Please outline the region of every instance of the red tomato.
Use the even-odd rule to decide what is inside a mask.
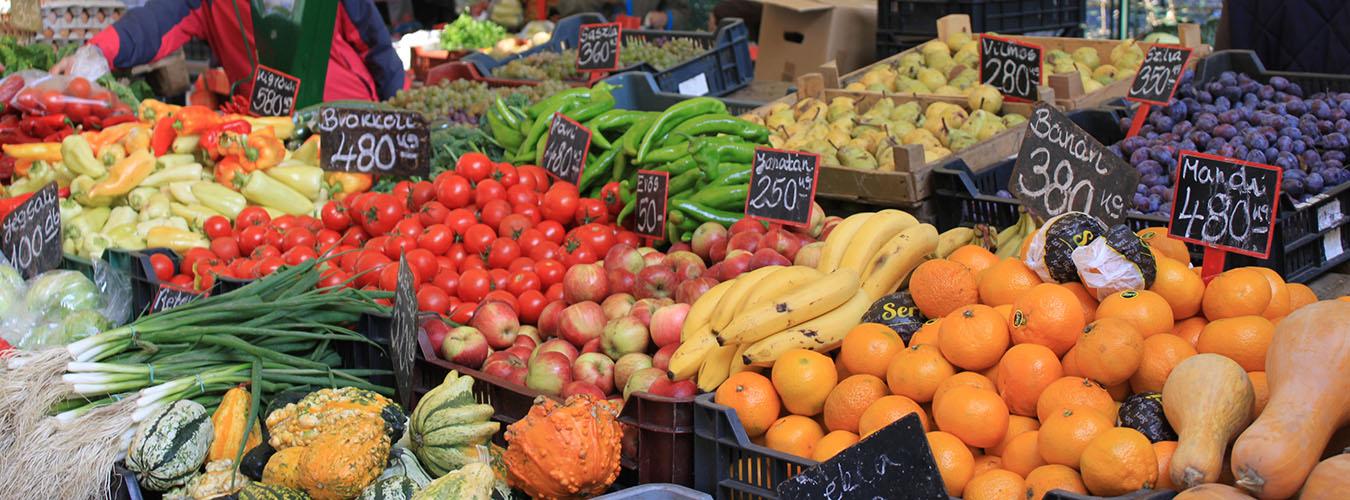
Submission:
[[[328,253],[338,246],[341,238],[340,234],[333,230],[327,229],[321,229],[315,236],[315,247],[322,253]]]
[[[267,276],[272,274],[286,263],[279,257],[269,257],[258,262],[258,274],[261,276]]]
[[[641,243],[641,238],[636,232],[625,230],[620,230],[616,239],[617,244],[624,244],[635,248],[643,246]]]
[[[533,272],[534,268],[534,260],[527,257],[519,257],[511,261],[510,265],[507,268],[508,272],[513,274],[519,272]]]
[[[474,224],[467,229],[463,234],[463,240],[465,249],[468,253],[480,255],[487,251],[492,242],[497,236],[495,232],[490,226],[483,224]]]
[[[536,273],[528,271],[522,271],[512,274],[507,284],[507,290],[513,294],[518,296],[528,290],[532,290],[537,291],[541,289],[542,285],[539,277]]]
[[[602,188],[600,194],[600,198],[606,206],[610,216],[615,217],[621,212],[624,205],[620,193],[620,186],[618,182],[608,182]]]
[[[240,211],[235,220],[235,231],[242,231],[245,227],[266,225],[271,221],[271,217],[263,208],[256,206],[249,206]]]
[[[563,285],[559,283],[550,286],[545,293],[545,297],[548,302],[558,301],[563,299]]]
[[[409,208],[412,209],[423,206],[428,202],[435,199],[435,189],[432,183],[428,181],[420,181],[413,184],[410,192],[412,203]]]
[[[447,207],[438,201],[430,201],[422,205],[418,213],[418,220],[425,226],[430,226],[435,224],[439,224],[444,222],[449,211]]]
[[[505,199],[513,205],[524,205],[537,206],[539,202],[539,195],[531,187],[521,184],[517,184],[507,188]]]
[[[512,214],[511,205],[503,199],[494,199],[488,201],[484,204],[480,205],[480,218],[482,222],[490,227],[495,228],[499,227],[501,220]]]
[[[379,273],[379,277],[377,287],[382,290],[389,291],[393,291],[397,289],[399,269],[399,265],[391,264],[384,267]],[[416,281],[415,276],[413,281]]]
[[[383,235],[390,232],[403,218],[405,211],[404,206],[391,195],[378,194],[371,198],[371,206],[363,218],[362,224],[367,232],[374,235]]]
[[[542,193],[546,191],[551,185],[551,180],[546,171],[540,167],[532,165],[522,165],[517,167],[518,172],[522,177],[527,173],[535,179],[534,184],[535,190]]]
[[[522,256],[521,248],[514,239],[500,237],[492,242],[487,252],[489,266],[496,269],[503,269],[510,265],[511,261]]]
[[[458,175],[450,176],[436,188],[435,199],[448,208],[453,209],[465,207],[470,203],[474,195],[474,189],[469,180],[462,176]]]
[[[422,233],[417,238],[417,243],[418,247],[426,249],[436,255],[443,255],[447,252],[454,241],[454,233],[446,226],[442,224],[435,224],[425,228]]]
[[[544,237],[542,232],[532,227],[529,227],[518,231],[512,231],[515,235],[516,241],[520,244],[522,251],[528,254],[531,250],[543,242],[547,241]]]
[[[391,195],[410,210],[412,209],[411,198],[411,188],[413,184],[412,181],[404,180],[396,183],[389,193]]]
[[[595,254],[602,256],[606,254],[613,245],[617,244],[617,234],[613,226],[595,223],[589,223],[581,226],[573,230],[569,235],[586,244],[592,249]],[[565,244],[564,247],[569,246]]]
[[[290,249],[283,253],[282,257],[286,264],[293,266],[298,265],[306,261],[317,259],[319,257],[312,247],[299,246]]]
[[[271,245],[265,244],[255,248],[248,256],[253,259],[258,260],[270,257],[279,257],[281,254],[280,250]]]
[[[517,182],[515,185],[523,186],[533,191],[537,191],[538,186],[538,182],[535,176],[527,170],[521,169],[525,166],[520,167],[516,167],[517,175]]]
[[[357,282],[359,286],[364,287],[377,284],[382,270],[390,265],[391,260],[380,251],[372,250],[364,250],[360,254],[355,264],[354,272],[357,273]]]
[[[488,272],[492,280],[493,289],[505,289],[505,288],[511,274],[504,269],[489,269]]]
[[[175,273],[175,265],[172,259],[167,255],[159,253],[154,253],[150,255],[149,260],[157,279],[162,282],[166,282],[170,280]]]
[[[535,227],[543,234],[544,238],[556,244],[561,244],[564,240],[566,236],[566,231],[560,222],[549,220],[538,223]]]
[[[350,227],[344,231],[341,240],[342,244],[357,247],[364,245],[369,239],[368,235],[361,227]]]
[[[213,240],[216,238],[231,236],[233,231],[229,220],[223,216],[218,215],[210,217],[203,222],[203,231],[208,238]]]
[[[536,260],[560,260],[562,252],[560,246],[550,241],[544,240],[529,250],[527,254],[529,258]]]
[[[407,263],[414,274],[420,277],[429,278],[433,276],[440,268],[435,256],[429,250],[418,248],[407,250],[406,257]]]
[[[492,178],[508,187],[516,185],[519,177],[517,170],[514,166],[506,162],[503,162],[494,164],[494,170],[492,174]]]
[[[443,315],[447,312],[450,306],[450,298],[446,291],[434,285],[427,284],[418,288],[417,292],[418,310],[425,312],[432,312]]]
[[[458,271],[462,274],[466,271],[473,269],[483,270],[487,270],[487,264],[481,255],[473,254],[467,254],[464,259],[459,262]]]
[[[402,220],[395,226],[394,233],[403,236],[414,238],[418,237],[423,231],[424,227],[417,217],[410,217]]]
[[[43,110],[47,114],[55,114],[63,112],[68,98],[60,92],[52,90],[41,93],[39,99],[39,103]]]
[[[466,258],[467,253],[464,249],[462,244],[458,243],[453,243],[443,255],[450,259],[456,266]]]
[[[575,222],[579,225],[584,225],[592,223],[607,223],[609,214],[608,210],[603,201],[592,198],[581,198],[578,203],[578,208],[575,215]]]
[[[532,224],[527,217],[519,214],[511,214],[502,218],[497,225],[497,234],[514,239],[519,241],[522,235],[526,230],[531,228]]]
[[[457,291],[459,298],[467,302],[477,303],[482,300],[493,288],[492,278],[487,271],[476,269],[471,269],[460,273]]]
[[[455,171],[472,181],[479,182],[486,178],[492,173],[493,167],[493,163],[485,154],[474,152],[469,152],[461,156],[457,162]]]
[[[516,310],[518,306],[516,297],[505,290],[494,290],[486,295],[483,302],[494,301],[502,302],[510,306],[512,310]]]
[[[480,181],[475,185],[474,194],[474,200],[476,205],[480,207],[484,206],[488,201],[495,200],[505,200],[506,188],[498,181],[491,179],[485,179]]]
[[[522,324],[537,324],[539,316],[548,302],[542,291],[531,289],[517,295],[517,300],[518,306],[517,311],[520,317]]]
[[[416,239],[405,236],[396,236],[390,238],[384,246],[385,255],[389,257],[392,261],[396,261],[407,251],[417,248]]]
[[[542,286],[549,287],[562,282],[566,270],[563,265],[559,261],[550,259],[537,260],[535,266],[535,273],[540,279]]]
[[[540,209],[537,205],[529,205],[519,204],[512,207],[513,212],[521,215],[527,218],[532,225],[539,224],[543,219]]]
[[[169,284],[180,287],[187,288],[191,287],[193,282],[193,278],[185,274],[176,274],[169,280]]]
[[[328,268],[322,272],[321,279],[318,283],[318,288],[331,288],[339,286],[345,283],[350,277],[344,270]]]
[[[277,217],[271,221],[271,227],[279,231],[283,232],[301,225],[300,220],[295,216],[287,214]]]
[[[377,251],[384,252],[384,248],[387,246],[388,242],[391,238],[390,236],[379,236],[372,238],[365,244],[365,248],[373,249]]]
[[[325,228],[323,222],[319,219],[306,215],[299,218],[301,222],[301,226],[304,227],[313,233],[317,233]]]
[[[282,233],[273,228],[268,228],[265,234],[265,239],[268,245],[280,248],[282,246],[283,238]]]
[[[566,188],[554,187],[543,195],[541,207],[541,213],[545,219],[567,224],[572,221],[579,207],[579,198],[575,190],[570,190]],[[556,186],[564,186],[563,183]]]
[[[222,259],[227,261],[235,259],[240,256],[240,249],[237,242],[233,237],[226,236],[212,239],[210,245],[211,251]]]
[[[445,224],[462,240],[467,229],[478,222],[477,218],[474,213],[466,209],[453,209],[446,215]]]
[[[448,294],[453,296],[457,295],[458,284],[459,280],[459,274],[452,270],[442,270],[436,274],[431,283],[440,288]]]
[[[239,250],[244,254],[251,254],[254,249],[266,243],[268,229],[264,226],[253,225],[245,227],[238,235],[237,240]],[[240,220],[236,218],[236,223]]]
[[[316,236],[306,228],[301,228],[297,227],[287,231],[283,237],[281,248],[284,251],[288,251],[294,248],[308,248],[313,249],[316,243]]]
[[[562,247],[562,264],[569,268],[579,264],[585,264],[594,263],[597,259],[596,251],[588,244],[581,240],[574,238],[569,238]]]
[[[248,279],[256,277],[257,267],[257,261],[250,259],[239,259],[231,263],[230,267],[233,272],[233,275],[242,279]]]
[[[331,201],[325,204],[321,212],[321,216],[324,226],[329,229],[336,231],[345,231],[351,224],[351,218],[346,208],[341,204],[335,201]]]
[[[451,321],[461,324],[467,324],[477,310],[477,302],[463,302],[452,307],[450,312],[447,315]]]
[[[355,271],[356,262],[362,253],[359,249],[354,251],[349,251],[341,254],[339,258],[339,266],[343,269],[349,272]]]

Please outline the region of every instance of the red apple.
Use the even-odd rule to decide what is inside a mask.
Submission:
[[[668,253],[664,260],[664,264],[672,269],[676,272],[676,279],[680,281],[695,279],[701,276],[706,271],[706,267],[701,257],[689,251],[677,251]]]
[[[603,266],[606,271],[623,270],[636,274],[645,265],[641,254],[637,249],[625,244],[616,244],[610,248],[604,257],[603,262]]]
[[[439,318],[429,318],[421,322],[419,326],[422,332],[426,335],[432,347],[439,350],[450,330],[450,326]]]
[[[710,246],[708,252],[709,253],[708,257],[711,262],[719,262],[725,259],[729,250],[728,244],[730,236],[728,232],[724,237],[713,242]]]
[[[615,362],[614,371],[614,383],[616,388],[620,388],[625,386],[630,376],[639,370],[652,367],[652,358],[644,353],[630,353],[620,358]]]
[[[573,363],[572,370],[574,380],[590,383],[601,390],[605,395],[615,391],[614,378],[614,361],[601,353],[593,352],[581,354]]]
[[[843,221],[843,217],[833,216],[827,216],[824,220],[821,232],[816,237],[819,241],[824,241],[836,226]]]
[[[555,338],[544,342],[534,349],[531,355],[531,361],[544,353],[551,352],[557,352],[566,356],[570,362],[576,360],[579,354],[577,348],[565,340],[559,338]]]
[[[677,303],[692,304],[705,292],[718,284],[717,280],[706,275],[697,279],[682,282],[677,286],[674,298]]]
[[[512,369],[509,374],[505,377],[506,381],[512,384],[523,387],[528,387],[526,380],[528,373],[528,366],[521,366]]]
[[[517,314],[509,304],[497,301],[488,301],[478,307],[469,325],[479,330],[487,339],[490,346],[495,349],[503,349],[512,345],[520,325]]]
[[[733,279],[751,270],[751,264],[753,260],[753,253],[741,250],[736,250],[728,254],[727,258],[721,263],[723,267],[719,276],[714,276],[720,281],[725,281]]]
[[[529,348],[517,345],[509,348],[504,351],[512,354],[522,360],[527,360],[531,358],[534,350],[533,348]]]
[[[668,369],[669,361],[671,357],[679,347],[679,343],[675,343],[673,344],[669,344],[658,349],[652,358],[653,366],[664,370]]]
[[[601,337],[596,337],[585,343],[579,352],[583,354],[588,353],[601,353]]]
[[[793,260],[794,265],[816,268],[819,261],[820,256],[825,244],[824,242],[814,242],[803,246],[799,249]]]
[[[764,234],[761,238],[759,243],[760,249],[770,249],[776,252],[790,260],[794,258],[798,250],[801,246],[801,243],[797,236],[791,234],[787,231],[780,229],[773,229]]]
[[[619,293],[630,294],[634,291],[637,280],[637,275],[625,269],[614,269],[606,272],[607,279],[609,286],[609,292],[615,294]]]
[[[661,264],[664,260],[665,254],[656,250],[652,250],[643,254],[644,262],[644,268]]]
[[[663,347],[674,344],[678,344],[680,340],[680,333],[690,308],[689,304],[671,304],[656,310],[652,315],[649,328],[652,341],[659,347]]]
[[[600,337],[605,325],[606,319],[603,309],[599,304],[591,301],[584,301],[567,307],[561,314],[558,328],[560,337],[577,346],[585,345],[588,340]]]
[[[717,222],[706,222],[697,227],[692,235],[691,246],[693,252],[703,258],[715,262],[718,260],[711,258],[711,250],[716,242],[728,240],[729,236],[727,229]]]
[[[603,267],[598,264],[577,264],[568,269],[564,275],[563,284],[564,300],[569,304],[574,304],[585,301],[599,301],[604,299],[609,293],[608,281]]]
[[[571,362],[564,354],[557,352],[544,352],[529,361],[525,385],[530,388],[549,395],[557,395],[561,393],[562,387],[572,380]]]
[[[513,353],[505,351],[491,353],[487,358],[482,367],[482,371],[489,375],[505,379],[509,377],[512,371],[519,369],[524,369],[526,365],[522,359]]]
[[[691,398],[697,394],[697,387],[691,380],[686,380],[677,382],[669,380],[667,377],[656,379],[648,389],[648,393],[671,398]]]
[[[592,396],[597,400],[604,400],[607,394],[592,384],[578,380],[575,380],[563,386],[560,396],[565,399],[574,395],[587,394]]]
[[[488,356],[490,349],[486,338],[477,328],[462,326],[451,330],[445,339],[441,347],[442,357],[458,364],[476,369],[480,368]]]
[[[771,265],[784,266],[791,266],[791,261],[774,250],[767,248],[762,248],[755,252],[751,262],[751,269],[757,269]]]
[[[692,248],[690,244],[683,242],[678,242],[671,245],[667,250],[668,254],[673,252],[682,251],[692,251]]]
[[[653,367],[639,370],[631,374],[628,378],[623,388],[623,396],[625,400],[634,393],[639,392],[648,392],[649,388],[658,380],[667,378],[666,371]]]
[[[521,346],[532,350],[540,344],[532,338],[527,336],[522,335],[518,335],[511,347]]]
[[[767,229],[767,224],[762,221],[748,217],[746,217],[737,221],[730,226],[729,231],[732,235],[747,232],[764,233]]]
[[[602,335],[602,350],[612,359],[617,359],[626,354],[640,352],[645,352],[649,341],[649,333],[646,327],[635,318],[626,316],[609,321],[605,326]]]
[[[623,316],[628,314],[636,300],[633,296],[627,293],[619,293],[605,298],[601,305],[607,319],[612,319]]]
[[[819,237],[824,227],[826,216],[822,208],[817,202],[812,202],[810,217],[807,225],[803,227],[798,227],[794,226],[790,229],[792,232],[808,236],[812,238]]]
[[[559,326],[562,311],[567,307],[567,304],[560,300],[556,300],[546,305],[541,311],[538,323],[538,329],[543,338],[558,336]]]
[[[525,339],[531,341],[530,347],[532,348],[541,342],[541,337],[538,328],[532,325],[525,324],[521,326],[517,331],[516,341],[513,345],[520,343],[521,339]]]
[[[728,253],[732,250],[742,250],[753,253],[759,249],[759,243],[762,236],[762,232],[750,231],[746,231],[739,233],[733,233],[728,240]]]
[[[649,327],[652,316],[655,311],[665,305],[660,299],[649,298],[638,300],[630,311],[629,316],[638,319],[645,327]]]
[[[645,268],[639,273],[637,287],[635,295],[640,298],[666,298],[671,296],[677,283],[676,273],[668,267],[663,265],[653,265]]]

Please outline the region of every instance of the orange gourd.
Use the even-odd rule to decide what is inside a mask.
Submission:
[[[245,440],[244,429],[248,423],[251,402],[250,393],[242,387],[235,387],[227,391],[223,396],[220,404],[212,417],[214,436],[206,461],[211,462],[227,459],[234,460],[243,453],[261,444],[261,434],[262,420],[257,421]],[[240,450],[241,441],[244,445]]]
[[[562,404],[547,398],[538,398],[526,417],[508,427],[505,436],[508,445],[503,457],[507,471],[509,484],[522,490],[534,498],[552,499],[591,496],[603,493],[619,474],[622,431],[612,404],[584,395],[570,397]]]
[[[1220,484],[1205,484],[1192,488],[1188,489],[1175,496],[1173,500],[1249,500],[1252,498],[1240,490],[1231,486]]]
[[[1224,454],[1228,444],[1250,421],[1254,389],[1243,368],[1232,360],[1216,354],[1200,354],[1186,359],[1177,365],[1169,375],[1164,385],[1162,396],[1164,413],[1179,437],[1177,447],[1170,461],[1169,475],[1175,485],[1183,489],[1217,481],[1222,470]]]
[[[1300,496],[1301,500],[1329,500],[1335,498],[1341,498],[1350,492],[1350,454],[1342,454],[1322,461],[1314,468],[1303,486]]]
[[[1301,308],[1284,318],[1278,325],[1267,354],[1266,373],[1269,390],[1269,401],[1258,418],[1237,440],[1233,448],[1232,467],[1237,486],[1260,498],[1286,498],[1294,495],[1317,463],[1332,434],[1350,421],[1350,302],[1322,301]]]

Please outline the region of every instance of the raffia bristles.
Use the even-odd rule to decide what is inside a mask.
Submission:
[[[15,446],[19,436],[34,432],[39,422],[47,418],[53,405],[71,396],[70,390],[61,378],[71,357],[63,347],[15,355],[12,360],[22,360],[22,366],[5,370],[0,378],[0,429],[8,429],[0,435],[0,457],[7,457],[9,449]]]
[[[98,499],[108,497],[112,466],[123,451],[125,434],[134,424],[131,416],[135,408],[135,397],[90,411],[68,423],[60,423],[53,416],[39,419],[28,434],[17,435],[9,453],[0,454],[0,491],[23,492],[26,498]]]

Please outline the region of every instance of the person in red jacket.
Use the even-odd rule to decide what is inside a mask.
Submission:
[[[253,74],[256,57],[251,0],[150,0],[142,7],[129,10],[117,22],[98,33],[88,43],[100,49],[111,67],[121,69],[149,63],[171,54],[193,38],[206,41],[231,81],[247,80]],[[372,0],[337,0],[338,5],[331,49],[329,53],[324,101],[351,99],[373,101],[387,99],[403,88],[404,70],[392,46],[388,30]],[[72,62],[68,57],[53,68],[53,73],[64,73]]]

